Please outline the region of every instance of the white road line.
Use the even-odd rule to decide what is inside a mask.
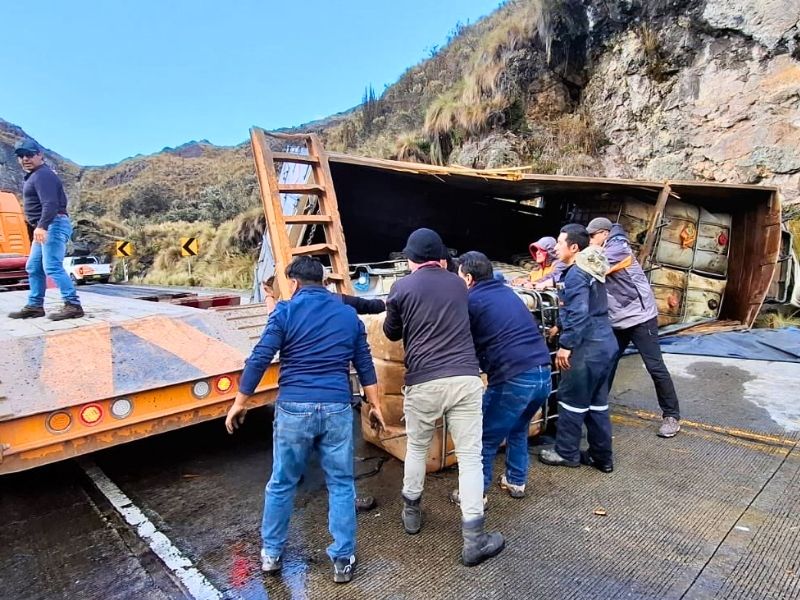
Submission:
[[[200,571],[193,566],[191,562],[164,534],[157,530],[155,526],[121,489],[108,478],[103,471],[92,462],[83,459],[80,463],[83,469],[103,495],[107,498],[128,524],[135,528],[138,534],[164,563],[180,580],[195,600],[221,600],[224,596],[216,587],[212,585]]]

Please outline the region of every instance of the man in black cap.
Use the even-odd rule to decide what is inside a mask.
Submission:
[[[439,419],[444,417],[455,446],[459,469],[459,491],[464,542],[461,561],[467,566],[474,566],[500,553],[506,544],[501,533],[484,531],[482,452],[482,403],[483,385],[479,375],[479,367],[470,330],[467,289],[457,275],[447,271],[447,251],[439,235],[430,229],[418,229],[410,235],[404,252],[412,273],[394,284],[387,299],[384,333],[391,341],[403,340],[405,353],[404,411],[407,437],[407,450],[404,467],[402,522],[407,533],[416,535],[422,528],[421,496],[423,491],[428,451]]]
[[[26,139],[15,144],[15,153],[22,168],[25,172],[23,188],[23,200],[25,216],[32,239],[31,249],[26,268],[29,278],[29,295],[27,303],[22,309],[9,314],[9,318],[24,319],[45,316],[44,305],[46,282],[48,275],[58,285],[64,304],[62,309],[48,316],[54,320],[59,320],[83,317],[84,313],[74,285],[63,266],[66,248],[73,231],[67,212],[67,198],[60,178],[45,164],[41,149],[34,140]]]

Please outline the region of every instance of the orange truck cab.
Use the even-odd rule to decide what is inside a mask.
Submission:
[[[0,192],[0,290],[19,289],[26,287],[27,275],[25,271],[25,265],[30,249],[30,240],[21,205],[13,193],[5,192]]]

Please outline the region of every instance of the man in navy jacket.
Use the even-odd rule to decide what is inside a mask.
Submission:
[[[269,574],[280,570],[296,488],[313,449],[319,453],[329,493],[329,528],[334,540],[326,551],[333,562],[334,582],[350,582],[356,565],[355,546],[356,530],[351,397],[348,371],[352,360],[371,408],[371,418],[383,425],[377,390],[377,381],[364,326],[352,309],[322,286],[323,268],[319,260],[309,257],[298,257],[285,269],[292,291],[292,299],[278,303],[270,316],[264,333],[246,362],[235,401],[226,418],[226,427],[231,434],[245,416],[247,399],[252,395],[276,353],[280,351],[279,387],[273,430],[273,471],[267,487],[262,525],[262,569]]]
[[[548,398],[551,390],[550,354],[536,319],[516,293],[502,281],[493,278],[492,264],[486,255],[473,251],[459,257],[459,275],[467,285],[470,326],[477,356],[482,370],[487,375],[488,385],[483,395],[483,423],[482,454],[485,492],[492,483],[494,459],[503,440],[507,440],[505,473],[500,477],[499,485],[515,498],[524,498],[528,471],[528,431],[532,417]],[[450,495],[455,501],[457,491]]]
[[[560,305],[559,317],[561,334],[555,364],[562,374],[558,389],[559,411],[555,449],[545,449],[540,454],[540,462],[555,466],[578,467],[582,462],[606,473],[613,471],[611,426],[608,409],[608,377],[613,360],[617,352],[617,346],[608,317],[607,298],[604,284],[608,263],[601,250],[589,246],[589,236],[584,226],[576,224],[570,224],[563,227],[558,239],[557,250],[560,259],[568,266],[558,286]],[[583,423],[587,426],[588,452],[581,453],[579,448]]]

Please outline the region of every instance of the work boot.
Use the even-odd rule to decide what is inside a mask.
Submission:
[[[267,574],[272,575],[278,574],[282,567],[282,561],[281,557],[270,557],[262,547],[261,553],[262,567],[262,571]]]
[[[375,498],[370,495],[365,496],[355,497],[355,507],[357,512],[365,512],[373,510],[377,505]]]
[[[459,489],[455,489],[451,491],[449,496],[449,500],[455,504],[460,505],[460,494]],[[485,494],[483,497],[483,507],[485,511],[488,506],[488,499]]]
[[[462,522],[462,532],[464,543],[462,554],[462,563],[466,566],[475,566],[486,560],[495,556],[501,552],[505,546],[505,541],[503,535],[498,532],[492,532],[488,533],[484,532],[485,517],[478,517],[480,518]]]
[[[357,563],[356,555],[352,555],[349,557],[336,558],[333,562],[333,579],[335,583],[347,583],[352,580]]]
[[[9,313],[8,317],[12,319],[21,319],[36,318],[45,316],[45,312],[43,307],[38,307],[26,305],[20,310]]]
[[[84,317],[84,312],[80,304],[65,303],[61,310],[50,314],[47,316],[52,320],[56,321]]]
[[[500,477],[499,483],[499,487],[507,492],[513,498],[520,499],[525,497],[525,484],[517,485],[509,483],[505,474]]]
[[[413,535],[420,532],[422,525],[422,513],[420,505],[421,501],[421,496],[415,500],[410,500],[403,495],[404,506],[401,515],[403,525],[406,533]]]
[[[575,468],[580,465],[579,461],[570,461],[562,457],[553,449],[543,449],[539,455],[539,459],[542,463],[553,466],[559,466]]]
[[[673,417],[664,417],[663,419],[657,435],[663,438],[670,438],[676,436],[681,429],[679,421]]]
[[[580,451],[580,463],[584,465],[592,467],[604,473],[609,473],[613,472],[613,462],[603,463],[597,462],[589,453],[588,451]]]

